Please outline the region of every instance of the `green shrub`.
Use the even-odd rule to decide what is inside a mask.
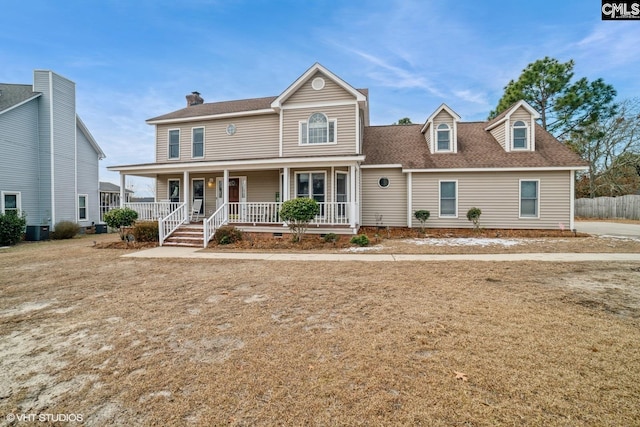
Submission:
[[[15,213],[8,213],[6,214],[0,213],[0,246],[4,246],[16,244],[21,240],[25,230],[26,224],[26,215],[24,214],[20,215]]]
[[[334,233],[326,233],[323,238],[324,242],[329,243],[336,243],[339,239],[339,237]]]
[[[468,220],[472,222],[474,226],[474,229],[479,229],[479,220],[482,213],[481,209],[476,207],[473,207],[468,210],[467,215]]]
[[[220,226],[215,232],[213,238],[217,244],[224,245],[234,243],[242,240],[242,232],[233,226]]]
[[[421,228],[422,232],[424,232],[425,224],[428,219],[429,219],[430,215],[430,211],[426,210],[418,210],[414,212],[414,217],[418,220],[419,220],[421,224]]]
[[[357,245],[361,247],[367,246],[369,245],[369,241],[368,237],[364,234],[360,234],[351,238],[350,243]]]
[[[77,235],[80,231],[80,227],[77,223],[69,221],[61,221],[56,223],[54,227],[54,231],[52,231],[50,237],[55,240],[70,239]]]
[[[159,241],[159,227],[157,221],[141,221],[135,223],[132,231],[135,241],[140,242],[155,242]]]
[[[125,241],[125,227],[130,227],[135,221],[138,217],[138,213],[130,208],[117,208],[111,210],[104,214],[103,218],[105,223],[110,227],[114,228],[118,228],[121,240]]]
[[[309,223],[320,213],[320,206],[316,201],[310,198],[297,198],[283,202],[280,212],[280,218],[286,222],[293,233],[293,240],[298,242],[301,241],[305,233]]]

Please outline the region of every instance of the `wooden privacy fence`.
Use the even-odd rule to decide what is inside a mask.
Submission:
[[[593,218],[619,218],[640,220],[640,195],[626,195],[618,197],[600,197],[591,199],[585,198],[575,200],[575,215],[578,217]]]

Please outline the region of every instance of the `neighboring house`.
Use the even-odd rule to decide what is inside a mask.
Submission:
[[[75,83],[51,71],[35,69],[33,85],[11,84],[0,84],[0,146],[4,154],[0,157],[0,212],[19,211],[27,214],[27,226],[54,226],[58,222],[64,220],[75,222],[83,226],[89,226],[93,222],[98,222],[100,217],[98,188],[99,160],[105,158],[104,154],[76,112]]]
[[[121,195],[120,187],[119,186],[109,182],[99,182],[100,206],[100,221],[103,222],[104,214],[112,209],[121,207],[121,203],[120,199]],[[123,202],[128,203],[135,200],[132,199],[133,191],[125,188],[125,198]]]
[[[166,229],[167,234],[191,217],[193,200],[203,200],[199,218],[207,218],[205,236],[221,223],[230,223],[247,230],[271,232],[286,231],[277,214],[282,201],[298,197],[311,197],[321,205],[321,212],[308,231],[319,233],[356,233],[360,226],[419,226],[412,214],[419,209],[431,210],[430,227],[472,227],[465,214],[473,206],[482,208],[481,226],[489,228],[544,228],[573,227],[573,192],[575,171],[585,169],[585,163],[534,122],[538,115],[526,102],[519,102],[492,121],[466,123],[444,103],[421,125],[369,126],[368,90],[356,89],[319,64],[315,64],[278,96],[225,102],[205,103],[197,92],[187,95],[187,108],[147,120],[156,127],[156,157],[153,163],[109,167],[121,173],[121,188],[125,185],[127,175],[154,177],[156,181],[156,199],[181,205],[168,220],[175,225]]]

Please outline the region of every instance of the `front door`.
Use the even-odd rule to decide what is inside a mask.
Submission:
[[[247,179],[245,175],[240,177],[233,177],[229,178],[229,184],[228,188],[229,198],[229,203],[246,202],[246,193]],[[223,178],[219,176],[216,180],[216,201],[217,205],[216,208],[219,208],[224,203],[223,196]]]
[[[199,212],[200,216],[204,214],[205,199],[205,181],[202,177],[202,179],[192,179],[192,190],[193,200],[200,199],[202,200],[202,204]]]
[[[230,178],[229,181],[229,202],[232,203],[236,203],[240,201],[240,178]]]

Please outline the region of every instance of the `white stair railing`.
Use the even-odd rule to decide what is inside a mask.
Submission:
[[[211,216],[203,221],[204,227],[204,248],[207,247],[209,242],[213,237],[217,229],[226,222],[226,215],[227,204],[223,204]]]
[[[178,202],[162,201],[160,202],[129,202],[124,204],[125,207],[135,210],[138,214],[138,220],[143,221],[156,220],[166,216],[177,208],[181,204]]]
[[[168,236],[177,229],[181,225],[187,221],[185,206],[186,203],[183,203],[177,206],[173,212],[169,213],[166,217],[158,219],[159,231],[159,243],[161,247]]]

